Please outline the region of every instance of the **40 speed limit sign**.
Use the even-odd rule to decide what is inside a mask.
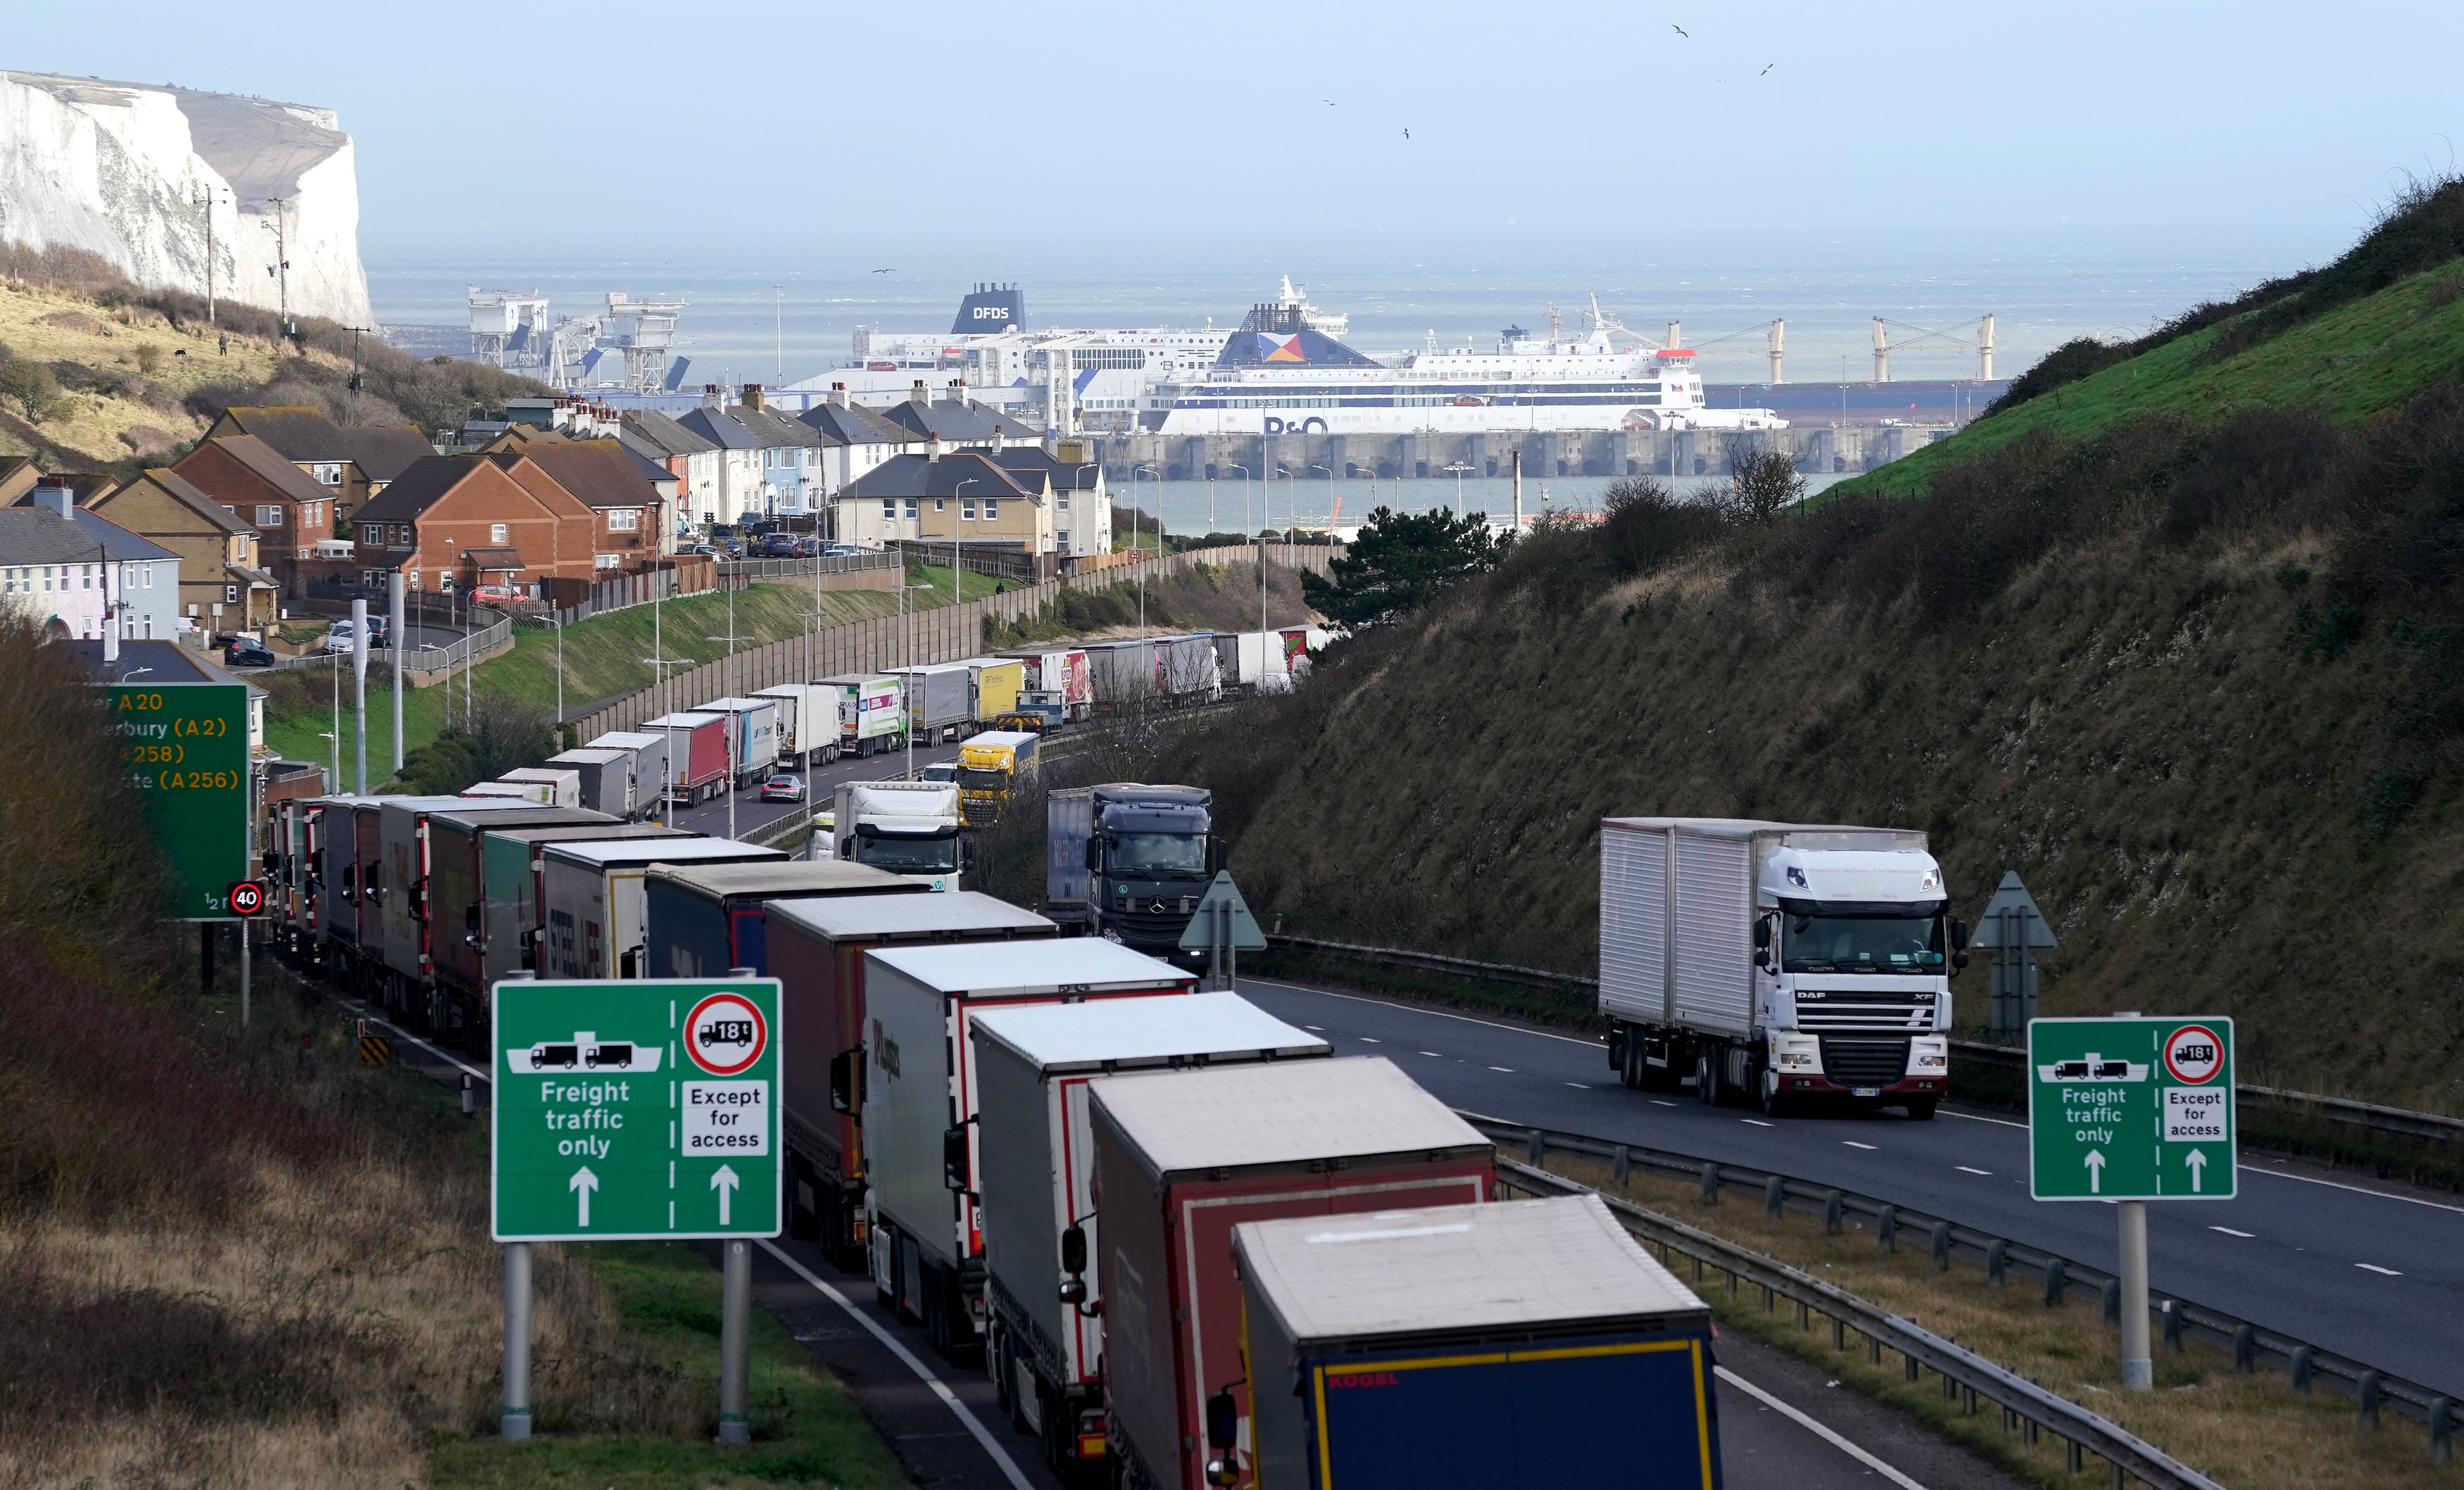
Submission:
[[[2237,1181],[2232,1020],[2222,1018],[2132,1019],[2039,1019],[2030,1023],[2028,1058],[2032,1194],[2039,1200],[2222,1199],[2235,1196]]]

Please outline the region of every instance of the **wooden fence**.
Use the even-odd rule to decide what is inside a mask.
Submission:
[[[1189,551],[1023,587],[983,599],[828,627],[674,672],[659,684],[618,700],[575,721],[576,738],[583,741],[718,697],[742,696],[763,688],[854,672],[871,672],[943,662],[982,654],[984,619],[1015,622],[1038,612],[1067,590],[1096,591],[1144,579],[1153,583],[1194,564],[1251,563],[1260,550],[1252,544]],[[1265,549],[1269,562],[1322,575],[1344,549],[1330,545],[1269,546]]]

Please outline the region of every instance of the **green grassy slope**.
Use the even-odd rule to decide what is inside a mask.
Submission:
[[[711,637],[738,636],[738,650],[805,633],[813,622],[815,600],[812,590],[782,582],[756,584],[735,594],[731,634],[729,596],[720,592],[688,597],[655,606],[639,606],[584,621],[567,628],[563,640],[563,696],[568,712],[595,700],[628,693],[652,684],[653,629],[666,657],[706,662],[727,655],[728,644]],[[275,687],[267,711],[267,743],[288,759],[330,764],[331,679],[327,668],[308,668]],[[517,627],[515,651],[477,663],[472,669],[477,697],[511,697],[552,714],[558,698],[558,639],[553,629]],[[404,703],[406,749],[413,749],[434,738],[446,725],[449,689],[440,685],[410,690]],[[822,591],[824,624],[833,625],[896,611],[895,594],[862,590]],[[390,690],[370,692],[368,728],[371,783],[390,778],[392,719]],[[913,594],[910,603],[926,606],[950,603],[951,569],[926,566],[911,570],[911,582],[933,586]],[[341,677],[342,770],[351,776],[357,730],[346,667]],[[970,572],[966,578],[966,600],[990,594],[998,580]],[[463,709],[462,681],[457,671],[450,690],[455,714]]]

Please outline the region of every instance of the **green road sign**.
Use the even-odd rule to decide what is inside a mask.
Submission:
[[[114,732],[121,737],[131,784],[144,795],[148,824],[171,869],[165,914],[175,919],[199,920],[236,918],[225,901],[230,886],[250,876],[250,778],[247,685],[234,683],[105,684]]]
[[[493,1235],[498,1241],[772,1237],[781,1232],[780,985],[776,979],[508,980],[494,985]]]
[[[2221,1018],[2113,1019],[2037,1019],[2028,1025],[2032,1195],[2041,1200],[2229,1199],[2237,1192],[2232,1020]]]

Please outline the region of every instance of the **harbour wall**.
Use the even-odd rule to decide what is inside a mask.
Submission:
[[[1608,431],[1496,430],[1474,433],[1219,435],[1112,434],[1094,439],[1108,483],[1119,488],[1133,475],[1177,480],[1257,478],[1304,478],[1331,472],[1344,479],[1441,479],[1507,476],[1519,450],[1526,476],[1720,475],[1730,472],[1735,456],[1749,450],[1779,450],[1803,473],[1856,473],[1894,461],[1951,432],[1947,425],[1866,425],[1812,426],[1744,433],[1713,430]]]

